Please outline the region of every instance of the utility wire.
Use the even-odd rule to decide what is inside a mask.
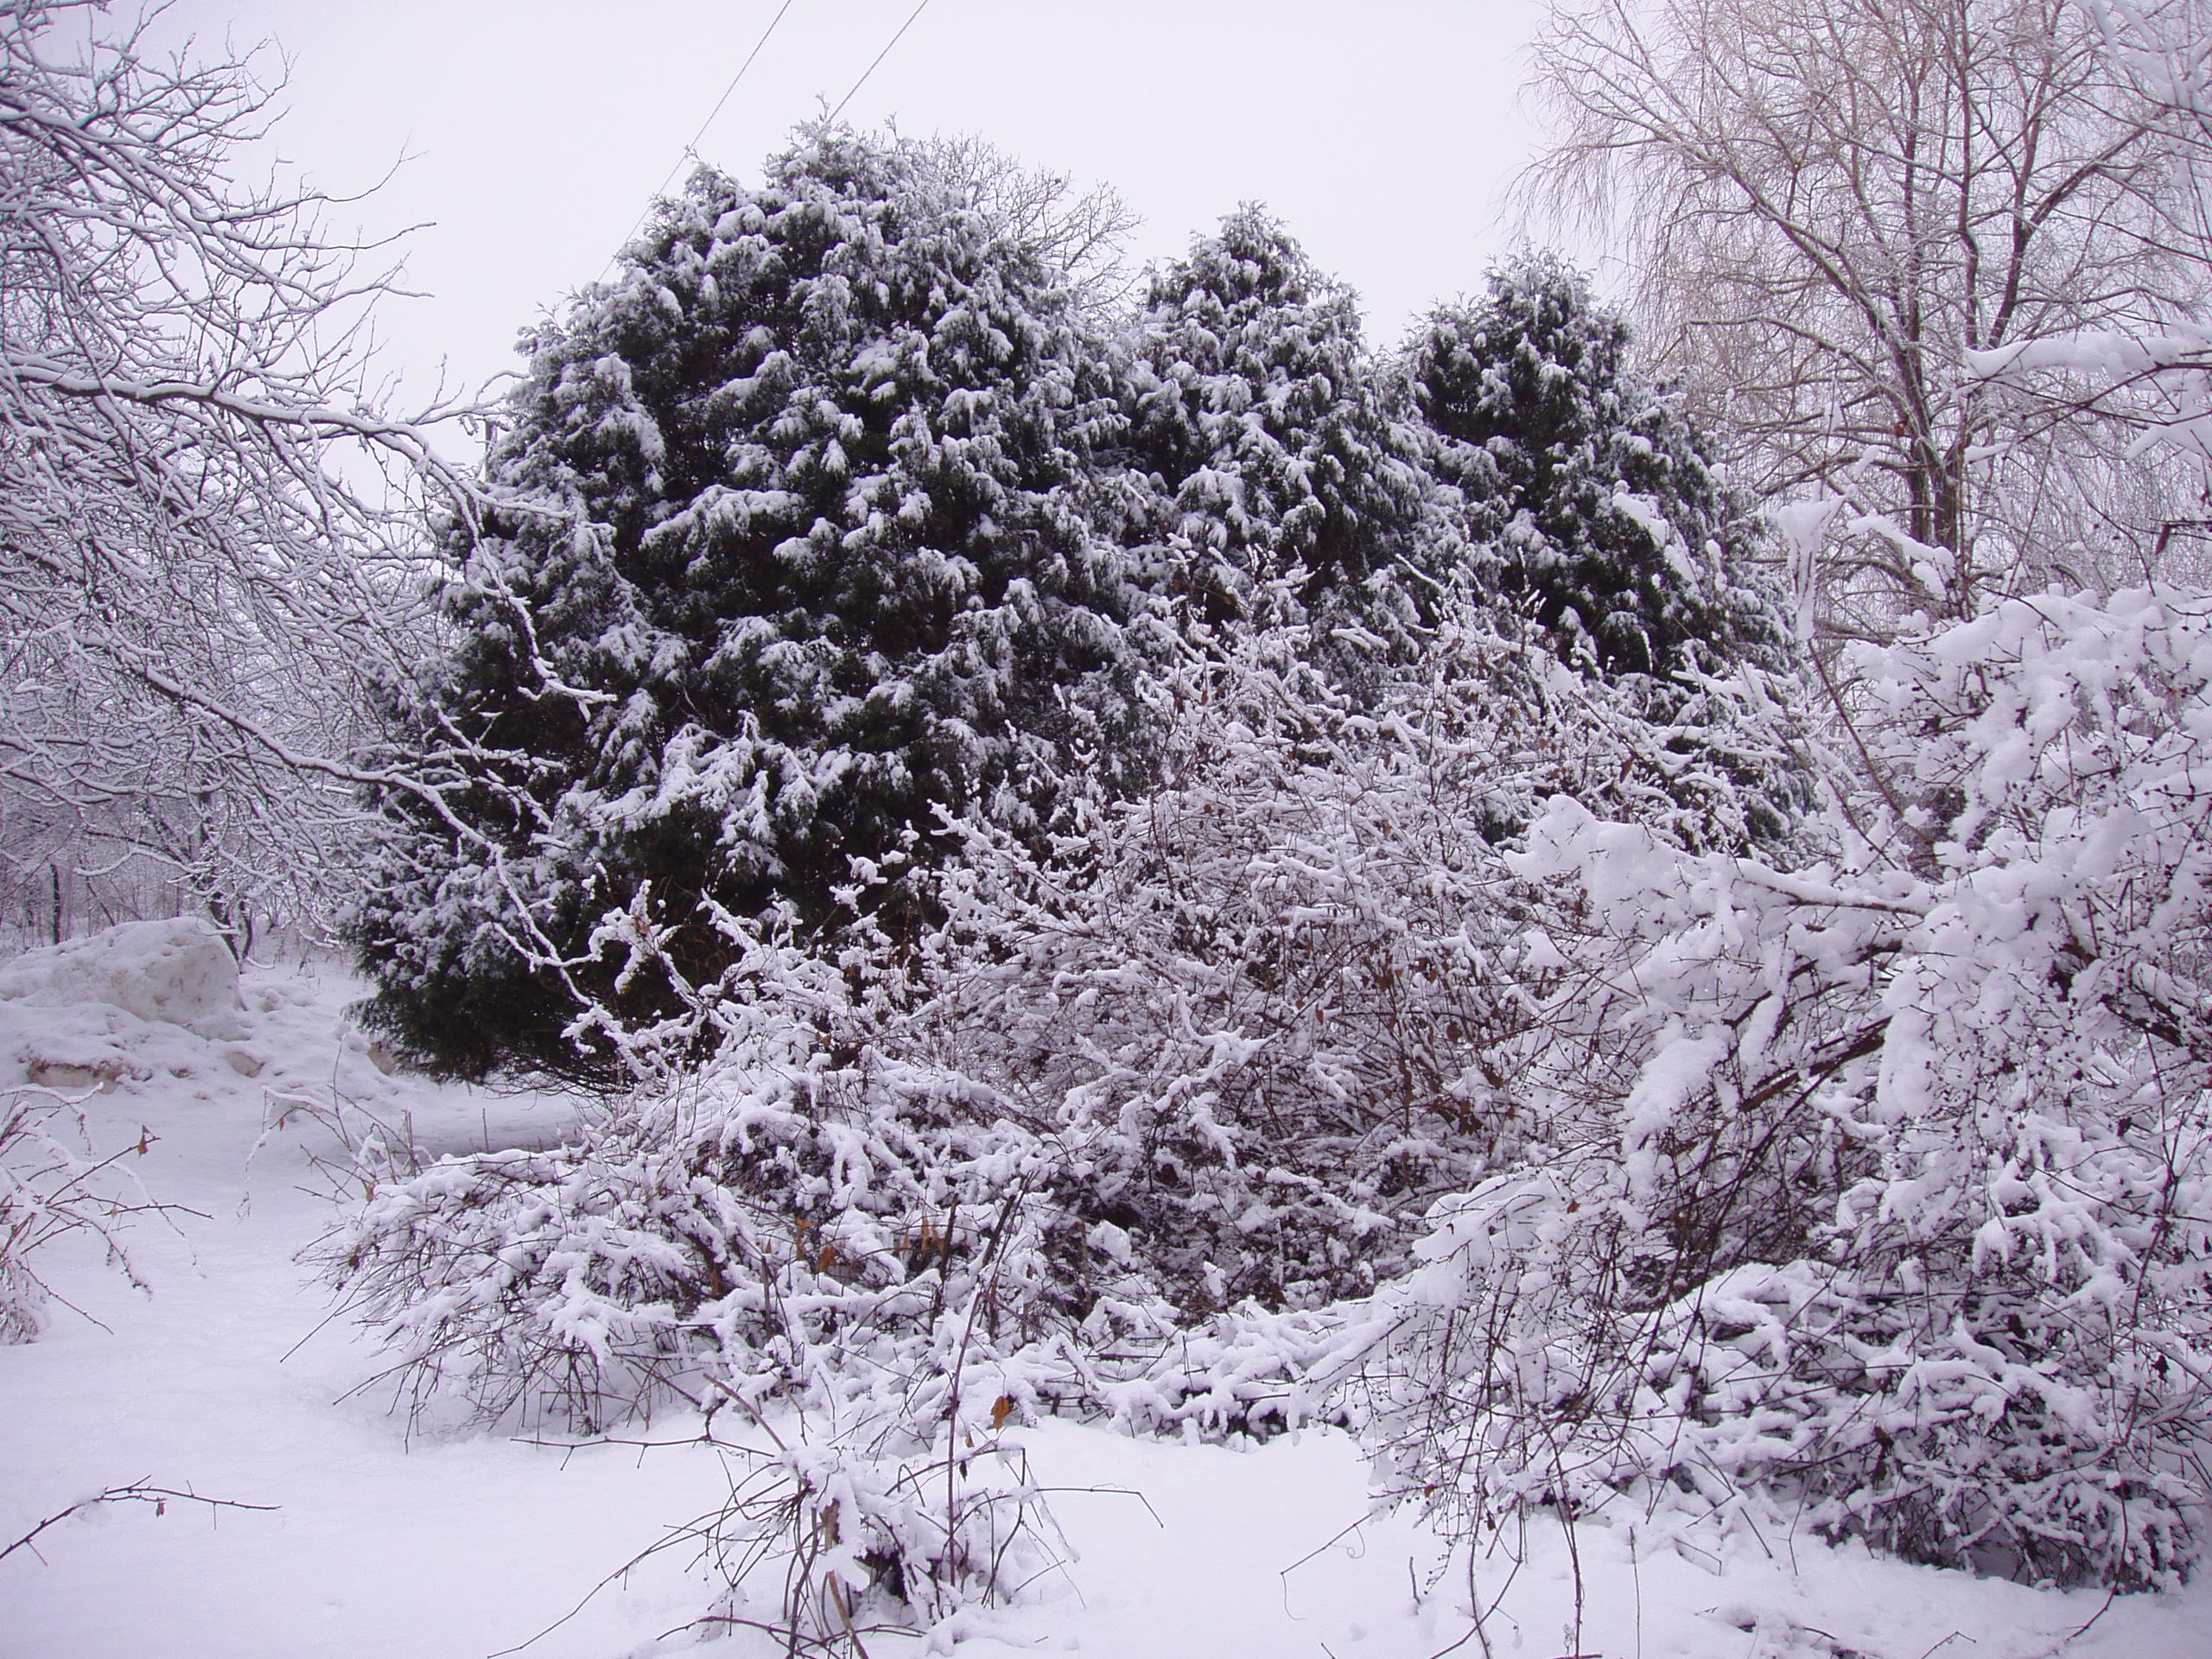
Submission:
[[[833,124],[875,71],[926,9],[930,0],[919,0],[913,11],[829,115],[824,124]]]
[[[664,196],[687,160],[696,157],[696,148],[796,0],[784,0],[674,165],[652,194],[655,200]],[[826,124],[834,123],[929,6],[930,0],[920,0],[909,16],[824,120]],[[652,213],[650,202],[625,238],[625,244],[634,238],[644,226]],[[612,271],[619,257],[619,250],[602,270],[601,280]]]
[[[646,207],[623,240],[625,246],[639,233],[652,213],[652,202],[663,198],[687,161],[696,158],[699,143],[728,103],[741,80],[797,0],[784,0],[727,85],[720,97],[651,197]],[[619,247],[602,269],[600,280],[604,281],[620,255]]]
[[[720,114],[745,74],[760,55],[771,36],[790,10],[796,0],[783,0],[783,3],[767,25],[680,156],[653,194],[663,196],[686,160],[696,156],[698,144]]]

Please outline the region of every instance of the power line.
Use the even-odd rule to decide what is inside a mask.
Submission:
[[[677,160],[653,194],[653,200],[663,198],[687,160],[696,156],[696,148],[796,0],[784,0]],[[931,0],[919,0],[916,7],[827,117],[824,124],[833,124],[926,10]],[[625,238],[625,244],[637,237],[652,212],[650,201]],[[612,270],[620,256],[618,251],[602,270],[601,281]]]
[[[624,240],[625,245],[635,238],[651,216],[652,201],[664,198],[687,160],[696,158],[698,144],[715,120],[796,0],[784,0],[730,79],[720,97],[652,196]],[[604,281],[620,257],[620,248],[603,266],[600,280]]]
[[[920,0],[914,10],[829,115],[824,124],[833,124],[872,75],[926,9],[930,0]]]
[[[654,194],[658,197],[664,194],[683,166],[684,160],[696,156],[697,146],[734,93],[739,83],[758,57],[771,36],[790,10],[796,0],[783,0],[783,3],[766,28],[683,151]]]

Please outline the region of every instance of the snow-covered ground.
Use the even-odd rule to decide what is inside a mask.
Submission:
[[[542,1659],[647,1652],[705,1605],[712,1588],[675,1549],[622,1577],[623,1564],[726,1494],[728,1473],[681,1418],[660,1417],[639,1438],[679,1443],[663,1449],[551,1447],[480,1433],[415,1433],[372,1385],[379,1359],[296,1259],[337,1214],[311,1154],[334,1150],[327,1129],[304,1114],[264,1138],[264,1125],[299,1100],[402,1123],[430,1151],[545,1142],[561,1135],[568,1113],[557,1097],[466,1090],[387,1073],[344,1011],[359,988],[340,972],[288,966],[250,969],[237,987],[188,929],[149,926],[0,967],[0,1090],[37,1083],[80,1094],[102,1152],[153,1137],[130,1166],[172,1224],[140,1218],[128,1240],[150,1295],[135,1293],[88,1239],[67,1239],[40,1257],[40,1271],[81,1313],[56,1305],[38,1341],[0,1349],[0,1548],[73,1503],[136,1481],[268,1509],[96,1505],[0,1561],[0,1655],[57,1659],[478,1658],[524,1644]],[[1540,1527],[1476,1565],[1471,1591],[1489,1613],[1477,1631],[1464,1555],[1440,1576],[1434,1541],[1408,1517],[1370,1515],[1357,1450],[1340,1434],[1311,1433],[1254,1448],[1132,1442],[1068,1422],[1023,1433],[1069,1558],[1017,1607],[979,1612],[944,1636],[963,1656],[1077,1651],[1109,1659],[1424,1659],[1439,1653],[1760,1659],[2020,1659],[2056,1654],[2185,1659],[2212,1654],[2212,1589],[2111,1604],[1877,1560],[1800,1537],[1749,1541],[1723,1560],[1637,1543],[1627,1516],[1566,1535]],[[750,1633],[710,1649],[743,1659],[781,1648]],[[870,1637],[874,1659],[915,1653],[918,1641]]]

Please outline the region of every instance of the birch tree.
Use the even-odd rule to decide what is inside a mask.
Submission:
[[[2186,311],[2203,281],[2177,219],[2180,146],[2167,112],[2108,52],[2094,18],[2063,0],[1597,0],[1554,5],[1536,50],[1536,88],[1557,117],[1556,141],[1527,181],[1536,200],[1625,235],[1647,335],[1707,425],[1737,431],[1736,480],[1761,493],[1825,499],[1815,582],[1829,629],[1880,637],[1900,610],[1964,616],[1992,593],[2036,589],[2055,576],[2094,585],[2143,556],[2167,511],[2171,478],[2127,461],[2125,426],[1965,372],[1968,354],[2085,327],[2149,328]]]
[[[1971,373],[2044,398],[2060,410],[2119,424],[2134,434],[2132,454],[2158,464],[2183,486],[2160,505],[2152,563],[2160,576],[2202,586],[2212,569],[2212,329],[2202,308],[2154,328],[2119,327],[2073,331],[1969,355]],[[2083,0],[2084,9],[2096,18],[2112,60],[2160,113],[2177,149],[2171,233],[2176,247],[2194,261],[2201,279],[2212,274],[2212,4],[2206,0]]]

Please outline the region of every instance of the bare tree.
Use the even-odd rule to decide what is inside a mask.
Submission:
[[[2190,310],[2205,277],[2190,237],[2180,143],[2168,112],[2109,52],[2094,17],[2065,0],[1557,0],[1536,49],[1536,88],[1557,117],[1556,141],[1525,183],[1536,201],[1626,235],[1650,349],[1683,378],[1694,406],[1719,432],[1738,434],[1737,478],[1767,495],[1808,494],[1835,501],[1815,581],[1831,630],[1879,634],[1902,609],[1967,614],[1989,594],[2038,587],[2056,575],[2094,584],[2147,551],[2177,480],[2129,458],[2124,410],[2063,406],[1967,368],[1970,354],[2084,327],[2154,327]]]
[[[239,938],[254,915],[312,920],[371,821],[359,797],[376,701],[404,683],[431,639],[440,569],[423,530],[426,507],[467,508],[472,486],[431,451],[423,424],[378,412],[366,380],[368,317],[394,280],[371,245],[329,232],[327,196],[232,178],[242,150],[266,131],[272,95],[245,59],[157,60],[138,25],[116,25],[92,0],[0,0],[0,861],[46,863],[52,885],[135,876],[147,902],[204,906]]]
[[[1128,295],[1137,278],[1127,262],[1127,243],[1141,220],[1110,186],[1100,185],[1079,193],[1066,174],[1025,165],[976,135],[938,136],[925,146],[929,163],[957,199],[1066,276],[1069,288],[1086,311],[1100,316],[1109,313]]]
[[[2122,330],[2034,341],[1977,359],[1977,371],[2129,424],[2139,432],[2138,450],[2159,454],[2190,486],[2182,499],[2167,501],[2156,532],[2160,566],[2200,586],[2212,586],[2212,319],[2202,312],[2155,331]],[[2178,188],[2174,196],[2177,238],[2212,277],[2212,0],[2079,0],[2102,28],[2111,55],[2163,116],[2178,146]]]

